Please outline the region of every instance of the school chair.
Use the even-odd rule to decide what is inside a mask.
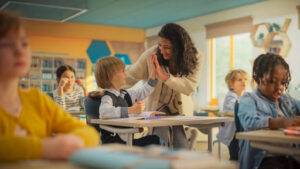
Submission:
[[[121,128],[105,125],[94,124],[92,123],[91,122],[92,119],[99,119],[99,109],[101,102],[101,98],[96,98],[94,99],[90,98],[86,98],[84,101],[84,107],[86,115],[86,121],[88,125],[92,126],[101,134],[100,128],[104,130],[106,130],[114,134],[118,134],[121,138],[123,140],[127,143],[131,143],[133,138],[132,137],[132,133],[140,133],[141,131],[141,129],[137,128]]]
[[[240,101],[236,101],[234,107],[234,116],[236,128],[236,132],[243,132],[244,131],[240,123],[240,121],[238,117],[239,102]]]
[[[53,100],[53,93],[51,92],[47,92],[48,96],[50,96]]]

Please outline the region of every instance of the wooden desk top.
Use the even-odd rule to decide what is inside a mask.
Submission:
[[[199,110],[209,112],[218,112],[219,110],[218,106],[194,106],[194,110]]]
[[[234,112],[216,112],[216,115],[219,116],[230,117],[234,117]]]
[[[85,111],[83,110],[79,110],[81,111],[69,111],[68,110],[69,114],[74,115],[85,115]]]
[[[256,130],[254,131],[240,132],[236,134],[236,138],[238,139],[254,141],[268,142],[277,143],[289,143],[300,144],[300,137],[296,136],[290,136],[284,135],[283,131],[279,130]]]
[[[149,120],[145,120],[125,119],[95,119],[91,120],[92,123],[106,125],[110,125],[121,126],[138,128],[143,127],[157,127],[168,126],[189,125],[193,125],[197,124],[204,125],[212,124],[221,123],[229,121],[233,121],[233,119],[232,118],[224,117],[210,117],[190,116],[175,116],[173,117],[165,117],[161,119]]]
[[[82,167],[72,164],[67,161],[57,161],[39,160],[31,160],[27,161],[23,161],[8,163],[0,163],[0,168],[11,169],[54,169],[52,168],[59,169],[84,169],[84,167]]]

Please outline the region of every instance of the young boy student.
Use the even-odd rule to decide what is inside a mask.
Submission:
[[[111,56],[105,57],[98,60],[95,65],[95,75],[96,81],[98,86],[104,89],[104,94],[101,99],[101,103],[99,109],[99,118],[124,118],[136,115],[141,114],[144,109],[144,104],[139,101],[144,100],[153,90],[158,80],[156,79],[155,68],[152,69],[151,77],[142,87],[134,89],[125,90],[120,88],[126,83],[125,65],[122,60],[116,57]],[[154,135],[150,135],[137,139],[133,139],[133,145],[141,146],[145,146],[151,144],[159,144],[159,137]],[[112,136],[114,135],[112,133],[105,130],[101,130],[101,137],[102,143],[118,143],[125,144],[125,142],[121,139],[119,135]],[[157,112],[153,112],[151,116],[162,113]]]
[[[0,158],[0,162],[43,158],[56,160],[67,159],[75,152],[81,148],[95,146],[99,145],[99,135],[93,128],[85,125],[72,117],[49,97],[38,89],[29,89],[25,90],[18,88],[18,83],[20,78],[26,75],[31,65],[31,53],[27,37],[23,26],[20,19],[14,15],[4,11],[0,11],[0,94]]]
[[[223,111],[226,112],[234,112],[234,109],[235,103],[243,94],[247,87],[248,83],[248,76],[247,74],[244,70],[238,69],[229,72],[226,76],[225,80],[229,89],[229,90],[225,97],[223,107]],[[224,126],[225,127],[220,127],[219,133],[217,134],[217,138],[224,144],[228,146],[230,156],[230,160],[238,160],[238,150],[239,152],[238,142],[235,138],[234,136],[236,131],[235,123],[233,122],[226,122]]]
[[[289,66],[281,56],[275,54],[267,53],[259,56],[255,59],[253,69],[253,78],[257,84],[257,90],[250,93],[246,93],[241,97],[239,105],[238,114],[237,114],[243,131],[247,131],[267,128],[274,129],[285,128],[291,126],[300,126],[300,118],[295,116],[300,116],[300,101],[299,101],[284,93],[289,84],[291,78]],[[299,167],[299,163],[292,159],[288,159],[284,156],[277,156],[269,154],[262,150],[251,146],[249,140],[239,140],[240,151],[239,154],[239,163],[241,169],[270,168],[295,168]],[[294,163],[292,167],[287,165]]]

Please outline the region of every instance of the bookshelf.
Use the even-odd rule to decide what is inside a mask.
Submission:
[[[72,66],[75,70],[76,72],[76,79],[81,78],[85,78],[87,74],[86,75],[87,66],[86,59],[78,58],[67,58],[63,57],[38,55],[33,55],[32,57],[32,61],[31,66],[29,71],[24,77],[20,79],[19,84],[20,87],[23,88],[36,87],[41,88],[42,91],[47,93],[51,93],[57,88],[56,73],[56,68],[62,64],[68,64]]]

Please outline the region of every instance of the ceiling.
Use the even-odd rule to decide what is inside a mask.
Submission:
[[[266,0],[15,0],[11,1],[7,0],[0,0],[0,6],[2,9],[6,9],[17,12],[23,17],[32,19],[56,21],[63,22],[73,22],[89,24],[105,25],[146,29],[165,24],[170,22],[174,22],[225,10],[263,1]]]

